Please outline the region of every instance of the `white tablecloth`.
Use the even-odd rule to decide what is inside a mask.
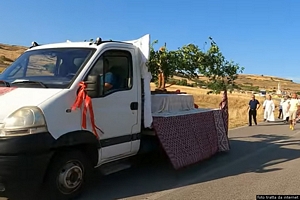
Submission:
[[[165,113],[163,112],[171,113],[183,111],[193,110],[194,108],[194,100],[193,95],[185,94],[154,94],[156,95],[151,95],[151,105],[152,113]]]

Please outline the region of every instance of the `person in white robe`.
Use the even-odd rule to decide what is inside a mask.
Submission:
[[[297,114],[298,114],[297,112],[299,108],[298,109],[299,104],[298,102],[297,95],[298,94],[294,93],[293,92],[291,100],[289,102],[289,107],[288,105],[289,113],[290,129],[293,130],[294,130],[296,123]]]
[[[271,95],[268,95],[266,99],[263,104],[264,112],[264,121],[269,121],[267,122],[274,121],[275,121],[274,113],[275,109],[275,105],[273,100],[272,99]]]
[[[283,119],[286,124],[289,120],[289,114],[288,109],[289,101],[288,96],[285,96],[282,103],[282,109]]]

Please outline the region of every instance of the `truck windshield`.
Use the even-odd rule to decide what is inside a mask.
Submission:
[[[16,87],[32,87],[55,88],[64,88],[68,87],[70,83],[75,77],[83,66],[88,61],[95,51],[95,49],[91,48],[56,48],[54,49],[40,49],[36,50],[28,51],[23,54],[10,66],[0,75],[0,81],[8,83]],[[1,83],[0,86],[4,86]]]

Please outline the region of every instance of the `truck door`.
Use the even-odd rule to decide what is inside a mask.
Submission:
[[[102,149],[102,161],[120,158],[125,156],[131,153],[133,135],[132,132],[138,123],[138,89],[137,84],[134,84],[136,75],[136,70],[133,70],[133,66],[134,62],[133,57],[134,53],[134,49],[124,49],[106,49],[100,56],[91,69],[90,74],[101,74],[102,95],[97,98],[92,99],[96,125],[105,133],[100,137],[100,141]]]

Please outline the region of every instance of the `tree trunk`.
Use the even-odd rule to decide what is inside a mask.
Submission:
[[[161,74],[163,73],[159,72],[158,75],[158,84],[157,88],[159,88],[160,89],[162,85],[162,78]]]
[[[161,88],[162,89],[164,90],[165,88],[165,83],[166,85],[165,81],[165,77],[163,71],[161,74],[162,79]]]
[[[165,80],[164,74],[161,70],[158,74],[158,89],[160,89],[164,90],[165,88],[165,83],[166,85]]]

